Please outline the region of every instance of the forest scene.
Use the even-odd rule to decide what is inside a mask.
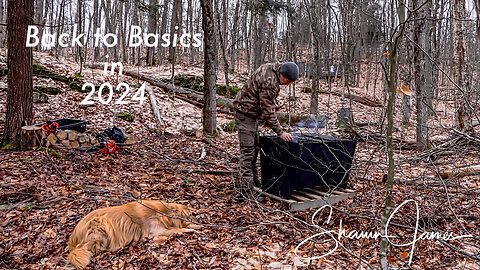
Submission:
[[[480,0],[6,0],[0,0],[0,269],[418,269],[480,269],[480,57]]]

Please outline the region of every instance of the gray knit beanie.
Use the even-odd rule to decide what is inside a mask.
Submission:
[[[296,63],[292,62],[284,62],[280,67],[279,72],[286,78],[291,81],[295,81],[298,79],[299,75],[299,69]]]

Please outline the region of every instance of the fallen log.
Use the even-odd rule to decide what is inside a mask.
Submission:
[[[139,73],[132,70],[123,70],[123,74],[127,75],[140,80],[145,81],[155,86],[159,87],[168,91],[174,92],[179,98],[196,106],[203,106],[204,96],[202,92],[178,86],[171,84],[169,80],[158,79],[148,75],[144,75]],[[233,100],[217,95],[216,103],[222,110],[222,112],[229,113],[233,112]],[[96,69],[103,69],[103,66],[99,64],[85,64],[85,66]]]
[[[127,70],[123,73],[134,78],[148,82],[151,84],[162,88],[177,93],[175,94],[185,95],[189,98],[197,102],[203,103],[204,97],[203,93],[198,91],[173,85],[169,81],[155,78],[151,76],[145,75],[132,71]],[[233,100],[226,98],[217,95],[216,102],[217,106],[225,108],[229,111],[233,111]]]
[[[380,107],[384,106],[377,100],[374,100],[370,98],[366,97],[360,96],[353,94],[344,93],[344,97],[353,101],[359,103],[372,107]],[[334,91],[333,89],[330,93],[328,90],[319,89],[318,92],[322,94],[331,94],[337,96],[342,97],[342,95],[341,91]]]
[[[164,125],[162,119],[161,120],[161,115],[157,105],[157,102],[152,88],[148,86],[146,88],[149,94],[150,99],[152,107],[153,112],[155,117],[156,123],[156,128],[160,128]]]
[[[79,78],[70,78],[60,74],[48,69],[45,67],[39,64],[34,63],[33,66],[33,75],[37,77],[43,78],[47,78],[65,83],[72,89],[81,92],[88,92],[88,90],[83,90],[82,87],[83,81]]]
[[[475,166],[471,166],[462,168],[458,168],[451,170],[443,170],[439,172],[441,177],[444,179],[456,177],[462,177],[472,175],[480,175],[480,165],[473,165]]]

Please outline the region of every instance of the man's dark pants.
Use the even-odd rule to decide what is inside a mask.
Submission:
[[[258,177],[257,165],[259,135],[258,134],[258,121],[255,117],[239,112],[235,112],[235,118],[240,146],[240,185],[239,187],[241,192],[245,192],[250,193],[254,186],[261,186]]]

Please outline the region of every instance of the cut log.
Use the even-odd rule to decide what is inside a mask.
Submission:
[[[70,145],[70,141],[68,140],[62,140],[61,143],[64,147],[70,148],[71,146]]]
[[[160,111],[159,111],[155,95],[152,88],[148,86],[146,88],[149,94],[150,99],[152,108],[154,115],[156,123],[156,128],[160,128],[161,127],[164,125],[162,120],[161,117]]]
[[[77,141],[72,141],[71,140],[70,145],[72,148],[76,148],[80,146],[79,142]]]
[[[441,177],[445,179],[449,178],[458,177],[462,177],[472,175],[480,175],[480,165],[476,165],[472,166],[450,170],[446,170],[440,171],[440,173]]]
[[[81,144],[85,143],[85,141],[86,143],[88,138],[87,136],[83,134],[79,134],[78,137],[78,142]]]
[[[55,144],[57,142],[57,138],[55,134],[51,133],[47,136],[47,142],[49,142],[51,144]]]
[[[56,135],[59,140],[64,140],[66,139],[68,135],[65,131],[61,130],[57,130]]]
[[[86,143],[82,143],[81,146],[82,147],[89,147],[92,145],[88,142],[84,142]]]
[[[77,140],[78,136],[78,133],[75,131],[71,130],[67,130],[66,132],[68,135],[68,139],[69,141],[73,141]]]
[[[41,127],[37,126],[23,126],[21,132],[21,149],[23,150],[30,149],[35,146],[39,146],[41,142],[42,131]]]

